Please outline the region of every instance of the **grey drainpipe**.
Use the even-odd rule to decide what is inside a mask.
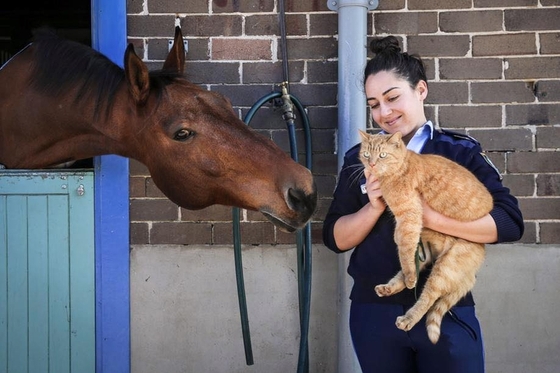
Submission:
[[[367,53],[367,12],[377,8],[379,0],[328,0],[327,5],[330,10],[338,12],[338,126],[337,139],[338,171],[343,166],[344,155],[348,149],[359,142],[358,129],[365,129],[367,123],[365,98],[363,88],[363,71],[366,63]],[[349,315],[349,296],[352,282],[346,271],[349,259],[349,253],[339,255],[338,272],[338,372],[350,373],[361,371],[353,349],[348,325]]]

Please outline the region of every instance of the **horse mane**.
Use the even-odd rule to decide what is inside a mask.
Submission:
[[[48,30],[37,33],[33,41],[35,62],[31,76],[31,85],[42,93],[55,97],[59,97],[74,88],[78,88],[73,104],[78,105],[89,100],[94,100],[94,114],[96,120],[104,108],[105,116],[109,114],[115,101],[115,97],[118,89],[125,81],[124,70],[101,53],[81,43],[63,39]],[[177,79],[180,75],[157,71],[150,71],[150,87],[156,94],[158,104],[165,92],[165,87]]]

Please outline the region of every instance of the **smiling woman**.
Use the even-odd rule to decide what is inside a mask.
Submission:
[[[116,154],[136,159],[147,166],[155,183],[168,198],[183,208],[198,209],[214,204],[220,204],[261,211],[283,230],[291,231],[303,227],[316,209],[316,188],[310,171],[295,162],[270,140],[250,129],[235,115],[228,100],[218,93],[207,91],[187,81],[183,76],[185,54],[181,32],[177,26],[174,44],[161,70],[150,73],[131,45],[127,48],[124,58],[124,71],[104,56],[85,46],[51,36],[40,38],[16,56],[0,70],[0,79],[3,83],[0,89],[0,162],[8,168],[40,168],[104,154]],[[40,133],[44,135],[30,138],[28,133]],[[12,95],[14,91],[26,92],[21,95]]]

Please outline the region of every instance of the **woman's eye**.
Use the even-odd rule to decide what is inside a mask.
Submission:
[[[379,155],[380,158],[385,158],[387,155],[387,153],[385,152],[381,152]]]
[[[387,100],[390,102],[392,102],[398,99],[400,97],[398,96],[395,96],[391,97]]]
[[[187,129],[179,129],[174,135],[174,140],[179,141],[184,141],[193,136],[194,134],[194,132]]]

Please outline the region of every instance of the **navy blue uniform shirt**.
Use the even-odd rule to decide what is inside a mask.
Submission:
[[[518,241],[523,233],[523,218],[516,198],[510,194],[509,189],[503,186],[499,173],[483,153],[479,143],[470,137],[448,131],[434,130],[432,137],[428,139],[421,150],[422,154],[438,154],[454,161],[469,169],[487,188],[493,197],[494,206],[490,214],[497,225],[498,237],[497,243]],[[348,272],[355,281],[350,297],[353,301],[362,302],[390,303],[410,305],[416,303],[415,291],[407,289],[390,297],[378,297],[374,290],[375,285],[387,283],[400,269],[396,245],[394,241],[394,219],[388,208],[380,217],[373,229],[363,241],[353,249],[348,268]],[[359,158],[359,144],[349,150],[345,155],[344,164],[341,170],[331,205],[324,222],[323,231],[323,239],[326,246],[334,252],[343,252],[337,247],[333,234],[334,223],[342,216],[354,213],[370,202],[367,195],[362,193],[360,185],[366,180],[358,169],[362,167]],[[429,268],[421,273],[418,285],[418,295],[429,273]],[[474,304],[471,292],[457,304],[461,306]]]

